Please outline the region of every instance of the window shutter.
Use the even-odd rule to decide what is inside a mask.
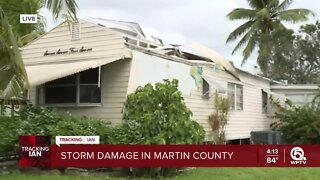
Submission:
[[[80,40],[80,23],[78,22],[73,22],[72,25],[71,33],[72,39],[73,40]]]

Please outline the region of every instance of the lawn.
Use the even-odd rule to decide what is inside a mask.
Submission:
[[[256,180],[263,179],[270,180],[268,179],[293,180],[313,180],[320,179],[320,168],[196,168],[180,175],[168,178],[161,178],[163,179],[192,180],[200,180],[213,179],[224,180],[231,179]],[[72,176],[50,175],[45,175],[23,174],[16,173],[12,175],[0,175],[0,179],[13,180],[19,179],[26,180],[39,180],[43,179],[48,180],[57,180],[55,179],[64,180],[104,180],[109,179],[120,180],[124,180],[128,178],[124,178],[105,176]]]
[[[198,180],[205,179],[214,179],[225,180],[229,179],[246,180],[251,180],[249,179],[255,180],[259,179],[266,180],[274,179],[275,180],[313,180],[320,179],[320,168],[198,168],[184,174],[176,179],[200,179]]]

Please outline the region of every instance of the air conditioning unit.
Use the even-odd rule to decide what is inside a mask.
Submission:
[[[251,134],[251,138],[250,139],[252,144],[283,144],[284,142],[283,137],[281,132],[277,131],[253,131],[249,134]]]

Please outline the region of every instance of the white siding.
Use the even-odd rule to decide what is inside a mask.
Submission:
[[[26,66],[35,66],[40,63],[57,63],[67,61],[103,60],[104,58],[115,57],[119,57],[118,61],[102,66],[101,82],[102,102],[101,106],[97,107],[57,107],[60,111],[65,112],[67,111],[76,116],[85,116],[101,118],[116,123],[120,123],[122,118],[122,109],[126,98],[128,86],[129,75],[131,64],[131,60],[123,57],[131,57],[131,50],[124,45],[124,40],[121,34],[104,27],[84,21],[80,21],[80,34],[80,40],[72,40],[70,31],[67,24],[62,24],[57,27],[23,48],[22,56]],[[59,49],[66,50],[72,47],[81,48],[82,46],[94,49],[90,52],[59,55],[44,56],[44,53],[47,49],[50,53]],[[36,102],[36,87],[31,87],[29,93],[30,100],[34,105]]]
[[[262,89],[266,90],[270,90],[270,85],[268,81],[262,79],[243,72],[239,72],[241,80],[243,84],[243,95],[244,97],[243,111],[231,111],[230,114],[229,122],[227,126],[227,139],[231,139],[250,138],[250,132],[252,131],[269,130],[273,119],[268,118],[267,115],[262,112]]]
[[[249,138],[251,130],[252,131],[269,130],[270,124],[273,119],[268,118],[267,115],[262,112],[262,89],[266,90],[270,90],[270,86],[268,81],[262,79],[239,71],[241,82],[229,74],[223,71],[215,70],[211,68],[203,68],[203,74],[210,77],[227,89],[228,82],[234,83],[238,84],[243,85],[243,111],[230,111],[229,116],[228,123],[226,129],[226,137],[228,140],[235,139]],[[214,111],[213,104],[213,98],[207,99],[202,99],[202,89],[198,89],[200,90],[192,91],[191,96],[185,98],[186,103],[193,112],[193,117],[203,126],[207,133],[211,130],[208,121],[208,116]],[[227,94],[220,94],[225,96]],[[211,95],[214,93],[212,91]]]
[[[192,90],[190,96],[185,96],[185,101],[188,107],[190,108],[193,113],[193,117],[197,122],[203,126],[206,132],[206,140],[210,140],[208,138],[209,133],[211,130],[211,128],[208,123],[208,116],[214,112],[213,101],[212,95],[214,94],[214,91],[210,90],[210,99],[204,99],[202,96],[202,88],[194,90]],[[204,75],[213,79],[223,87],[227,89],[227,84],[228,82],[239,83],[238,80],[231,75],[221,70],[207,67],[203,67],[203,75]],[[227,138],[228,136],[229,138],[228,133],[230,133],[234,134],[234,132],[229,131],[231,132],[227,132]],[[221,94],[221,95],[226,97],[226,94]]]
[[[158,82],[163,82],[163,79],[179,79],[179,90],[184,94],[190,95],[190,89],[195,89],[197,88],[195,84],[193,79],[190,74],[190,70],[191,66],[186,64],[181,63],[168,60],[133,50],[132,54],[133,58],[133,63],[131,72],[130,77],[130,83],[129,92],[133,92],[138,86],[142,86],[148,83],[154,84]]]
[[[38,39],[23,47],[22,56],[24,62],[26,66],[30,65],[34,65],[38,63],[55,63],[65,61],[74,61],[96,59],[102,59],[105,57],[118,57],[120,58],[126,55],[130,55],[130,51],[125,47],[123,38],[119,33],[97,25],[83,21],[81,21],[81,40],[71,40],[71,35],[67,24],[63,24],[57,27],[49,32]],[[70,54],[58,55],[44,56],[45,51],[47,50],[50,52],[55,52],[59,49],[63,50],[67,50],[72,47],[76,48],[80,48],[83,46],[86,48],[92,48],[93,50],[89,52],[76,53]]]
[[[149,82],[151,83],[160,82],[166,78],[170,79],[175,78],[179,80],[180,87],[179,88],[183,93],[186,104],[193,113],[193,119],[203,126],[207,133],[211,130],[207,121],[209,116],[213,111],[213,99],[204,99],[202,96],[202,88],[197,88],[193,79],[190,74],[191,65],[188,65],[149,55],[133,52],[133,63],[130,78],[130,83],[129,88],[131,93],[138,85],[144,85]],[[203,73],[204,75],[213,79],[227,89],[228,82],[236,83],[242,85],[243,85],[244,101],[244,111],[231,111],[228,124],[226,130],[227,140],[233,139],[250,138],[250,131],[268,130],[271,120],[267,118],[266,114],[262,114],[262,89],[270,90],[269,82],[261,78],[256,77],[239,71],[241,81],[240,81],[225,71],[209,67],[203,67]],[[210,93],[213,95],[214,91]]]
[[[122,111],[126,98],[128,85],[130,68],[131,66],[131,60],[121,60],[106,65],[102,67],[101,89],[102,95],[102,105],[99,107],[67,107],[57,108],[62,112],[68,112],[76,116],[84,116],[100,118],[111,122],[116,124],[121,123],[122,119]]]

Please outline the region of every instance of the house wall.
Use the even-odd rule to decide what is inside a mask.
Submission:
[[[58,26],[41,37],[25,46],[22,49],[22,55],[24,63],[27,67],[33,65],[44,63],[57,63],[67,61],[83,61],[87,60],[94,59],[98,60],[107,57],[122,57],[125,55],[130,54],[130,50],[125,47],[123,37],[117,32],[111,30],[107,28],[99,26],[95,24],[84,21],[80,21],[80,27],[81,27],[79,40],[72,40],[71,37],[70,27],[66,23]],[[72,47],[76,48],[80,48],[83,46],[86,48],[92,48],[92,51],[79,53],[65,54],[60,55],[44,56],[45,51],[47,50],[50,52],[56,51],[59,49],[63,50],[67,50]]]
[[[238,71],[241,81],[243,85],[243,111],[230,111],[230,116],[226,131],[227,139],[237,139],[250,138],[250,131],[257,131],[270,130],[270,125],[274,119],[267,116],[267,114],[263,113],[262,104],[262,89],[270,92],[270,85],[269,81],[263,79],[258,77],[253,76],[247,73],[241,72]]]
[[[191,89],[197,89],[193,79],[190,74],[190,66],[182,63],[167,60],[154,56],[148,55],[139,51],[133,50],[132,53],[133,59],[132,65],[132,69],[130,75],[130,83],[128,92],[134,92],[138,86],[142,86],[148,83],[154,84],[158,82],[163,82],[163,79],[169,79],[171,80],[175,78],[179,80],[179,90],[185,95],[189,95]]]
[[[86,106],[82,107],[57,107],[60,111],[65,112],[67,111],[76,116],[85,116],[101,118],[116,123],[120,123],[122,118],[121,112],[127,94],[129,75],[131,64],[131,60],[122,57],[130,57],[131,52],[124,44],[124,39],[119,33],[98,25],[84,21],[81,21],[80,40],[71,40],[71,33],[67,24],[62,24],[52,30],[33,42],[24,47],[23,46],[22,56],[26,67],[31,66],[35,66],[39,64],[58,63],[76,61],[103,60],[112,57],[119,57],[119,60],[109,64],[102,66],[101,79],[102,105],[98,107],[90,107]],[[86,48],[94,48],[91,52],[58,55],[48,56],[44,56],[44,52],[48,50],[51,52],[59,49],[66,50],[72,47],[80,48],[83,46]],[[37,94],[36,87],[32,86],[29,91],[29,98],[31,103],[36,104],[37,99],[41,102],[41,97],[38,99]],[[58,73],[59,69],[56,70]]]
[[[122,119],[122,111],[126,98],[127,93],[130,70],[131,64],[131,60],[126,59],[113,62],[109,64],[102,66],[101,71],[101,97],[102,101],[100,106],[95,105],[93,106],[66,106],[62,105],[54,106],[57,110],[63,113],[69,113],[75,116],[85,116],[98,118],[109,121],[116,124],[121,123]],[[34,104],[36,104],[36,91],[34,87],[30,91],[30,101]],[[38,96],[40,102],[43,101],[44,95]]]
[[[130,68],[131,64],[131,60],[121,60],[103,66],[101,76],[101,93],[102,99],[101,106],[96,107],[85,107],[87,106],[79,107],[59,107],[58,110],[62,112],[66,112],[70,113],[75,116],[83,116],[94,117],[109,121],[115,124],[118,124],[122,122],[122,111],[126,98],[128,85]]]
[[[201,87],[197,89],[192,89],[190,95],[184,97],[187,105],[192,111],[193,113],[193,117],[198,123],[202,125],[206,132],[206,140],[209,140],[209,136],[211,129],[211,128],[208,123],[208,116],[214,112],[213,100],[212,96],[215,92],[211,89],[209,94],[210,98],[209,99],[205,99],[203,98],[202,87]],[[204,75],[213,79],[223,87],[227,90],[227,82],[237,83],[239,81],[234,78],[234,77],[227,73],[221,70],[210,67],[203,67],[203,75]],[[225,97],[227,97],[227,95],[225,94],[219,94]],[[227,132],[227,136],[228,134],[229,133],[234,133],[232,132]],[[194,79],[193,82],[194,84]]]
[[[191,65],[185,64],[146,54],[140,52],[134,51],[133,56],[132,69],[130,77],[129,86],[130,92],[134,91],[138,86],[142,86],[149,82],[153,83],[160,82],[164,79],[170,79],[175,78],[179,80],[179,88],[182,92],[185,100],[186,105],[190,108],[193,113],[193,119],[203,126],[207,133],[207,139],[210,131],[210,127],[207,121],[209,115],[213,112],[214,108],[212,103],[213,99],[204,99],[202,93],[202,87],[198,88],[190,74]],[[205,66],[207,67],[203,67],[203,75],[204,75],[213,79],[227,89],[228,82],[236,83],[243,85],[244,101],[244,111],[231,111],[228,124],[226,130],[227,140],[249,138],[251,131],[268,130],[271,120],[267,118],[266,114],[262,114],[262,89],[270,89],[269,82],[260,78],[253,77],[240,72],[240,76],[241,82],[228,73],[217,68]],[[227,96],[227,93],[222,95]],[[212,90],[211,95],[214,93]]]

